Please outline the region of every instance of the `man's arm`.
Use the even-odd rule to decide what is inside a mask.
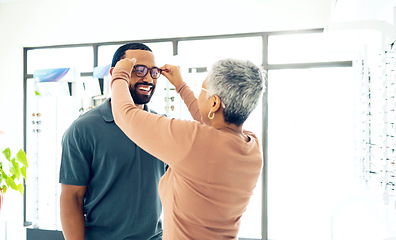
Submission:
[[[85,225],[83,209],[83,198],[86,190],[86,186],[77,186],[73,185],[61,184],[60,207],[60,216],[63,230],[63,234],[66,240],[85,240]]]

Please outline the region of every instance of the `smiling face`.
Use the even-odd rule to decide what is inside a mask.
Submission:
[[[158,80],[151,77],[150,71],[148,71],[147,75],[143,77],[138,77],[135,72],[135,70],[133,70],[129,84],[129,90],[133,99],[136,104],[140,105],[145,104],[149,102],[154,92],[157,81]],[[149,51],[143,50],[127,50],[125,53],[124,58],[136,58],[136,65],[143,65],[148,68],[152,68],[156,66],[153,53]]]

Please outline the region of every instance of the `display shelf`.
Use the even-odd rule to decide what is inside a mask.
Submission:
[[[393,47],[394,41],[387,50],[379,55],[379,56],[374,62],[362,61],[361,74],[361,92],[360,97],[361,113],[360,130],[361,128],[360,139],[360,168],[361,178],[367,183],[374,184],[380,187],[383,191],[385,204],[389,204],[389,199],[393,199],[396,195],[396,164],[396,98],[396,49]]]

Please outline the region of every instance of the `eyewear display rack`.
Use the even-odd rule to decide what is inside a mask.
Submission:
[[[389,202],[389,197],[395,197],[396,193],[395,189],[396,179],[396,125],[395,127],[396,119],[396,52],[393,46],[394,42],[393,42],[389,51],[386,51],[384,55],[385,61],[385,101],[384,122],[385,154],[384,158],[385,160],[384,165],[384,169],[383,178],[381,183],[384,188],[384,193],[386,204],[390,203]],[[396,200],[395,202],[395,209],[396,207]]]
[[[361,68],[361,93],[360,97],[361,105],[360,113],[362,121],[360,126],[361,130],[361,140],[357,147],[360,148],[360,160],[361,178],[371,187],[383,192],[384,202],[385,205],[394,204],[396,210],[396,185],[396,102],[396,49],[393,47],[394,41],[390,46],[388,50],[378,55],[376,59],[370,59],[373,61],[362,61]]]

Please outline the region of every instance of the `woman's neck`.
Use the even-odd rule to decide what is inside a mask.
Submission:
[[[249,141],[249,137],[244,134],[243,131],[242,125],[238,126],[234,124],[225,123],[224,121],[224,123],[220,123],[214,124],[211,126],[219,130],[231,133],[236,136],[240,137],[243,140],[247,142]]]

